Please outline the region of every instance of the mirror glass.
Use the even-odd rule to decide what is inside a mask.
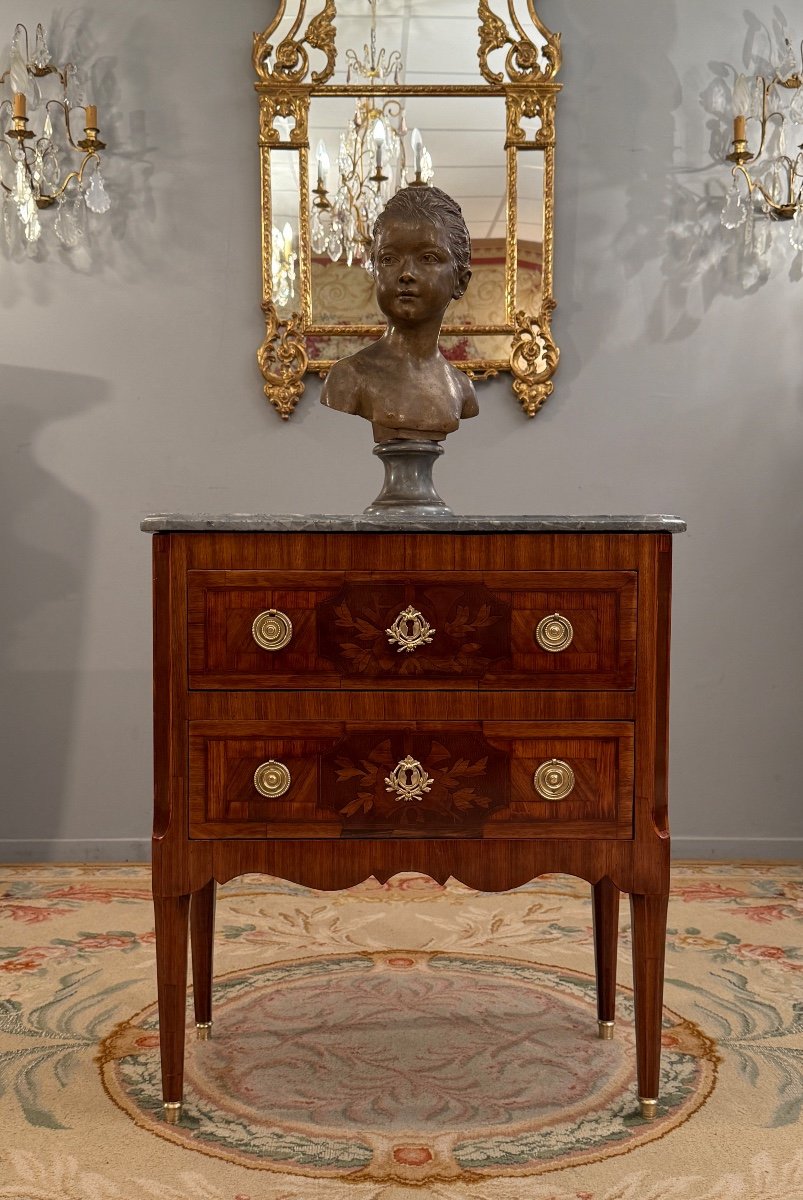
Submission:
[[[284,319],[299,307],[299,188],[298,155],[296,151],[286,150],[271,150],[270,157],[272,210],[271,214],[273,295],[278,315]]]
[[[413,84],[476,83],[481,81],[477,57],[477,9],[463,0],[381,0],[376,6],[377,50],[385,49],[385,63],[396,50],[401,61],[398,77],[393,73],[387,81]],[[349,0],[338,5],[336,46],[337,60],[332,83],[346,83],[349,71],[350,51],[355,51],[358,58],[366,58],[363,52],[370,39],[371,6],[368,0]],[[449,46],[449,63],[444,64],[444,49]],[[350,83],[360,82],[352,68]]]
[[[474,357],[504,359],[509,351],[509,338],[504,332],[513,319],[506,309],[505,292],[508,193],[505,142],[506,114],[503,96],[382,96],[373,100],[369,121],[379,119],[401,132],[403,166],[399,165],[397,177],[412,181],[416,172],[412,132],[417,129],[432,163],[432,182],[459,200],[472,240],[472,279],[465,296],[448,308],[443,326],[499,327],[493,334],[444,333],[441,344],[446,356],[461,361]],[[362,347],[371,337],[356,332],[334,337],[322,327],[340,325],[382,325],[384,320],[376,305],[372,277],[361,265],[348,263],[346,252],[336,240],[333,248],[313,237],[311,256],[312,323],[315,327],[312,358],[330,360]],[[542,259],[543,201],[543,152],[533,151],[518,155],[520,184],[527,196],[519,199],[516,238],[520,277],[517,283],[516,305],[536,313],[540,305],[540,266]],[[330,167],[323,175],[329,198],[333,200],[339,184],[338,156],[341,137],[354,117],[356,101],[349,97],[324,96],[311,99],[309,133],[312,185],[317,182],[316,151],[323,144]],[[315,191],[309,197],[314,228]],[[389,179],[384,188],[386,193],[395,181]]]

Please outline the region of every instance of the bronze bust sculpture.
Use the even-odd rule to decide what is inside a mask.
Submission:
[[[386,463],[386,487],[367,512],[394,510],[414,513],[449,513],[434,489],[431,479],[432,464],[442,449],[438,444],[466,418],[478,415],[475,389],[467,376],[449,363],[439,351],[438,340],[444,315],[451,300],[463,295],[470,279],[471,240],[458,203],[435,187],[408,187],[393,195],[375,223],[370,257],[379,308],[387,319],[387,329],[378,341],[336,362],[330,370],[320,397],[324,405],[371,420],[377,453]]]
[[[376,342],[338,361],[330,370],[320,398],[323,405],[370,419],[376,443],[383,443],[396,438],[439,441],[458,428],[460,419],[477,415],[478,409],[474,388],[467,376],[447,362],[437,347],[443,317],[450,301],[463,295],[470,279],[470,237],[457,202],[435,187],[408,187],[393,195],[375,223],[371,255],[378,304],[388,323],[384,335]]]

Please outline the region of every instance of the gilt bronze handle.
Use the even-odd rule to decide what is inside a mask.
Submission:
[[[549,652],[558,652],[568,647],[574,637],[574,630],[568,618],[556,612],[552,615],[544,618],[538,623],[535,634],[536,640],[542,649]]]
[[[278,651],[288,644],[292,637],[293,627],[290,618],[283,612],[273,609],[269,609],[258,614],[252,625],[252,634],[254,639],[260,647],[270,651]]]
[[[253,779],[254,785],[260,794],[271,799],[280,797],[288,791],[291,783],[291,776],[287,767],[281,762],[274,760],[269,760],[257,767]]]
[[[570,765],[562,760],[554,758],[541,764],[534,774],[533,781],[535,789],[545,800],[560,800],[569,795],[575,786],[575,775]]]

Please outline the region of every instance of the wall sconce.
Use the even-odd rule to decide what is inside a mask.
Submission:
[[[773,78],[737,76],[733,90],[733,139],[731,152],[725,157],[732,164],[733,183],[726,197],[721,219],[724,228],[734,229],[754,220],[756,209],[768,220],[790,220],[790,241],[795,250],[803,250],[803,43],[799,62],[789,40],[785,39],[786,52]],[[769,228],[765,223],[764,231],[753,238],[755,247],[760,254],[767,249]],[[754,153],[750,148],[751,142],[758,145]]]
[[[32,56],[26,26],[17,24],[12,40],[10,66],[0,77],[7,96],[0,101],[0,202],[3,230],[10,249],[22,242],[30,247],[40,239],[42,228],[38,212],[55,205],[54,233],[64,247],[74,247],[84,234],[84,206],[96,213],[106,212],[111,205],[100,170],[100,151],[106,147],[99,137],[97,107],[87,102],[84,85],[78,68],[71,62],[60,68],[52,62],[43,25],[37,25]],[[83,111],[83,137],[76,142],[73,127],[76,110]],[[56,139],[53,119],[65,128],[61,145]],[[28,128],[34,114],[36,129]],[[47,95],[43,88],[56,94]]]

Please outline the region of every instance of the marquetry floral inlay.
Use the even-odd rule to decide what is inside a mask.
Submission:
[[[507,633],[503,625],[506,615],[504,606],[477,596],[468,596],[455,604],[453,594],[440,597],[433,588],[426,614],[419,609],[427,597],[422,594],[417,598],[415,614],[428,635],[416,642],[415,653],[400,654],[397,646],[389,642],[389,616],[398,618],[398,607],[394,613],[375,597],[364,597],[355,590],[332,604],[334,636],[321,646],[321,653],[342,661],[345,673],[371,676],[450,675],[482,676],[492,661],[509,653]],[[428,636],[436,628],[441,631],[435,639]],[[327,619],[321,616],[320,627],[326,627]],[[414,612],[411,605],[403,613]]]
[[[500,781],[505,774],[504,756],[491,751],[478,757],[468,756],[466,747],[478,743],[474,735],[457,735],[457,745],[450,746],[424,735],[412,735],[411,752],[401,756],[403,735],[395,735],[372,744],[361,737],[350,737],[334,755],[334,805],[343,818],[352,818],[359,814],[381,824],[384,817],[399,820],[399,799],[415,799],[419,803],[402,805],[404,823],[459,825],[483,819],[492,811],[506,803],[506,788]],[[426,781],[415,796],[403,796],[395,785],[401,768],[405,777],[403,782],[409,782],[414,768],[417,782]]]

